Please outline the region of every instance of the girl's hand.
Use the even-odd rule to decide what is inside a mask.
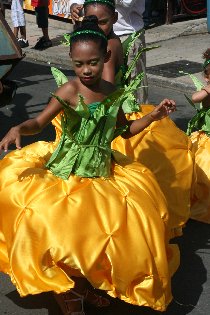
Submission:
[[[71,17],[73,22],[78,21],[79,21],[80,15],[81,10],[83,9],[83,5],[80,5],[76,3],[73,3],[70,8]]]
[[[21,135],[18,127],[14,127],[12,128],[11,128],[4,138],[2,140],[0,143],[0,153],[3,149],[5,153],[6,152],[8,151],[8,146],[13,143],[15,143],[17,149],[21,149]]]
[[[169,116],[168,115],[176,110],[176,106],[175,101],[167,99],[164,99],[159,105],[155,107],[155,108],[151,113],[151,118],[155,121],[162,119],[165,117]]]

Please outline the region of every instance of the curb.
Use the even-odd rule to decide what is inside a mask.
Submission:
[[[191,94],[191,93],[195,92],[195,87],[193,83],[192,84],[188,83],[174,81],[167,78],[153,75],[149,74],[147,74],[148,82],[149,85],[153,85],[164,88],[168,88],[176,90],[182,92]]]
[[[33,61],[45,63],[51,65],[56,65],[68,67],[69,71],[73,69],[71,60],[70,59],[68,55],[68,53],[66,53],[66,58],[60,55],[49,55],[48,50],[45,51],[40,54],[40,51],[35,50],[28,48],[30,49],[25,50],[25,57],[26,61],[28,59],[32,61],[33,59]]]
[[[164,25],[158,26],[154,28],[148,29],[145,32],[145,36],[147,45],[152,45],[179,37],[186,36],[201,34],[205,34],[208,33],[207,26],[207,20],[206,18],[202,18],[200,19],[187,21],[177,22],[173,24],[168,25]]]

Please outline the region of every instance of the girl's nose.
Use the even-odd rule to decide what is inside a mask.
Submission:
[[[83,73],[87,75],[88,73],[88,75],[92,73],[91,68],[87,66],[85,66],[83,70]]]

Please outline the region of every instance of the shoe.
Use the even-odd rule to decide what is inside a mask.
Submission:
[[[41,37],[37,42],[35,46],[33,48],[37,50],[42,50],[46,49],[50,47],[52,47],[52,42],[51,40],[47,40],[43,37]]]
[[[25,48],[29,46],[28,40],[21,38],[20,39],[19,37],[18,42],[21,48]]]
[[[83,306],[84,296],[80,294],[73,290],[67,291],[69,292],[58,294],[54,294],[56,300],[62,311],[64,315],[85,315]],[[72,308],[72,304],[74,304],[74,302],[76,303],[80,302],[81,310],[79,311],[75,311],[71,310]]]
[[[99,295],[88,289],[87,289],[84,295],[84,301],[87,302],[87,303],[99,308],[108,307],[110,305],[110,301],[106,298]]]

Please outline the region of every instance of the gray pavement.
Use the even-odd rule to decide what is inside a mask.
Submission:
[[[195,74],[200,79],[202,79],[201,70],[202,72],[202,54],[209,45],[209,35],[207,31],[207,18],[196,19],[178,22],[168,25],[162,25],[146,30],[146,42],[148,46],[152,46],[159,45],[159,48],[147,52],[147,72],[150,85],[155,84],[155,85],[172,87],[181,90],[190,91],[195,90],[192,81],[186,74],[180,74],[179,70],[186,72]],[[29,47],[24,49],[26,57],[43,62],[63,65],[71,69],[71,65],[68,54],[68,47],[62,44],[64,33],[72,31],[73,27],[69,20],[58,20],[51,18],[49,20],[49,33],[54,46],[42,51],[37,51],[32,48],[35,44],[38,38],[42,35],[41,30],[37,27],[34,14],[30,13],[26,13],[27,31],[27,37],[29,41]],[[10,15],[10,10],[7,10],[6,17],[8,24],[12,27]]]

